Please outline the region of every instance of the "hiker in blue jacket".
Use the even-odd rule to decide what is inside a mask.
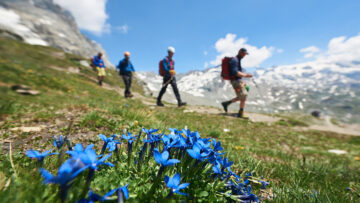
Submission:
[[[228,106],[233,103],[239,101],[240,101],[240,108],[239,112],[237,116],[240,118],[244,118],[247,119],[248,117],[244,115],[244,109],[246,100],[248,95],[247,92],[246,87],[246,83],[241,79],[248,77],[248,78],[252,77],[252,74],[250,74],[244,73],[241,65],[241,61],[248,53],[246,49],[245,48],[241,48],[238,53],[238,55],[232,58],[229,63],[229,71],[231,79],[231,83],[235,91],[236,95],[236,97],[231,100],[223,102],[222,103],[225,112],[229,111],[228,110]]]
[[[130,60],[130,52],[125,52],[124,55],[124,59],[120,61],[118,66],[117,68],[119,69],[119,73],[122,77],[125,85],[125,93],[124,91],[125,98],[133,97],[133,95],[130,90],[131,85],[132,81],[132,72],[135,72],[135,70]]]
[[[168,47],[168,56],[163,59],[160,65],[162,66],[163,72],[164,73],[160,73],[163,77],[163,82],[162,87],[159,93],[159,95],[157,99],[157,106],[164,106],[164,105],[161,101],[162,97],[166,91],[168,85],[170,84],[172,87],[175,95],[178,102],[178,107],[180,107],[186,105],[186,103],[181,101],[179,91],[177,87],[175,75],[176,73],[174,69],[174,65],[175,63],[172,57],[174,57],[173,56],[175,52],[175,48],[171,47]]]
[[[98,53],[98,55],[93,57],[92,60],[92,66],[93,64],[96,68],[98,73],[98,82],[100,86],[102,86],[102,82],[104,79],[106,75],[105,69],[106,67],[104,62],[102,58],[102,53]]]

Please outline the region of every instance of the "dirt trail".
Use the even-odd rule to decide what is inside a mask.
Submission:
[[[315,130],[332,132],[356,136],[360,136],[360,125],[355,125],[343,124],[339,126],[335,125],[330,121],[331,117],[325,117],[324,121],[318,124],[311,125],[308,127],[294,127],[294,130]],[[195,106],[189,105],[184,108],[184,113],[189,113],[194,112],[203,114],[227,116],[231,118],[238,119],[236,116],[236,113],[230,113],[226,114],[221,110],[215,107]],[[253,122],[263,122],[268,124],[272,124],[282,119],[275,116],[257,113],[246,112],[247,116],[249,116],[249,120]],[[142,103],[153,108],[157,108],[155,98],[146,97],[134,91],[133,94],[135,99],[141,99]],[[56,70],[63,71],[75,74],[79,74],[84,76],[97,83],[96,77],[92,77],[88,75],[82,73],[75,68],[71,67],[67,69],[53,66],[49,67]],[[124,93],[124,89],[119,87],[114,87],[104,82],[102,88],[115,91],[121,95],[125,94]],[[167,104],[167,106],[176,107],[176,105],[172,104]]]

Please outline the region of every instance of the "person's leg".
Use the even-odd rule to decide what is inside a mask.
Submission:
[[[170,83],[172,87],[174,93],[178,102],[178,105],[180,106],[184,103],[182,103],[179,91],[177,87],[176,79],[174,76]]]
[[[245,85],[242,85],[242,86],[240,94],[240,109],[238,115],[238,117],[244,118],[248,118],[246,115],[245,117],[244,110],[247,97],[248,96],[247,91],[245,87]]]
[[[168,84],[166,84],[167,82],[170,78],[171,77],[168,77],[164,76],[163,79],[163,85],[161,89],[157,98],[157,105],[159,106],[163,106],[162,102],[161,101],[162,97],[166,91]],[[166,85],[164,85],[165,83]]]
[[[228,109],[228,106],[231,104],[236,102],[240,100],[239,97],[239,82],[237,81],[231,81],[231,83],[233,87],[237,97],[234,98],[228,101],[225,101],[221,103],[225,112],[227,113]]]
[[[126,75],[122,75],[122,77],[124,84],[125,88],[124,92],[124,96],[127,97],[128,95],[128,77]]]
[[[128,87],[129,95],[132,96],[130,88],[131,88],[132,79],[132,75],[130,73],[129,78],[129,83]]]

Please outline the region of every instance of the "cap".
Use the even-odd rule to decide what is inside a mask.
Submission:
[[[239,51],[244,53],[248,55],[249,55],[249,52],[248,54],[247,49],[243,48],[242,47]]]
[[[173,53],[175,53],[175,48],[170,46],[171,47],[168,47],[167,51]]]

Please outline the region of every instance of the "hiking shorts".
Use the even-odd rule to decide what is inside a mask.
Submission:
[[[246,100],[248,95],[247,91],[245,87],[246,85],[242,81],[232,80],[231,83],[235,91],[237,98],[241,100]]]
[[[97,66],[98,76],[106,76],[105,68],[102,68],[98,67]]]

